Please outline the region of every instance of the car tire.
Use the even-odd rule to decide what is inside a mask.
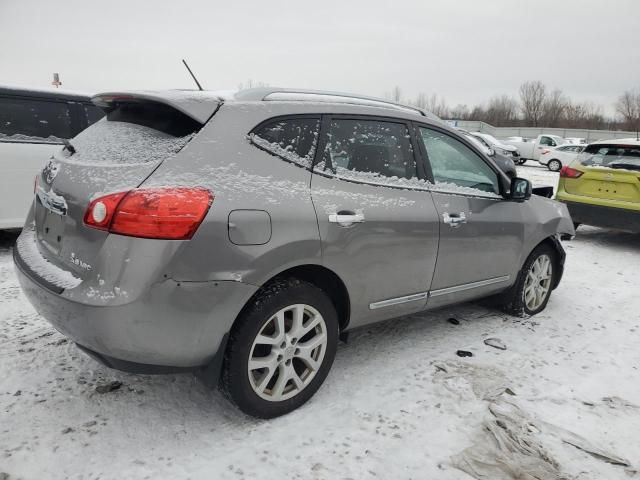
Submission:
[[[550,171],[556,172],[560,171],[562,167],[562,163],[558,160],[557,159],[553,159],[548,162],[547,166]]]
[[[335,307],[329,296],[313,284],[293,278],[275,280],[262,288],[242,311],[231,332],[224,359],[220,385],[222,392],[241,410],[251,416],[268,419],[286,414],[298,408],[311,398],[326,378],[334,360],[338,344],[339,326]],[[305,333],[305,327],[311,329]]]
[[[557,268],[556,253],[550,246],[543,244],[535,248],[524,263],[515,284],[501,298],[502,307],[508,313],[519,317],[536,315],[545,309],[555,284],[558,270]]]

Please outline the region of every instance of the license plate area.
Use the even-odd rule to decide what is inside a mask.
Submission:
[[[40,201],[36,201],[36,213],[35,217],[37,234],[40,241],[47,249],[56,255],[60,253],[62,245],[65,223],[65,217],[50,210],[43,205]]]

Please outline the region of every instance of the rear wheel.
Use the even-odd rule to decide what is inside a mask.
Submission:
[[[555,172],[559,171],[562,167],[562,165],[560,161],[556,159],[553,159],[549,161],[547,166],[549,170]]]
[[[503,306],[507,312],[518,316],[527,315],[535,315],[545,309],[551,294],[557,273],[556,266],[556,252],[550,247],[544,244],[537,247],[528,257],[519,273],[516,283],[505,295],[503,299]]]
[[[320,289],[309,283],[294,279],[276,281],[262,290],[241,315],[231,334],[224,362],[221,383],[222,389],[241,410],[250,415],[262,418],[273,418],[290,412],[305,403],[318,389],[326,377],[335,357],[338,339],[338,323],[336,311],[329,297]]]

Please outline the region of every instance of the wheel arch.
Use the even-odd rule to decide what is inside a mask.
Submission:
[[[245,304],[231,326],[232,330],[237,320],[260,292],[269,285],[279,280],[289,278],[295,278],[312,284],[324,291],[329,296],[335,307],[338,317],[340,331],[344,331],[348,326],[350,318],[351,307],[349,294],[345,284],[341,278],[334,272],[327,267],[317,264],[303,264],[288,268],[273,275],[261,284],[257,291]]]
[[[552,289],[555,289],[558,285],[562,277],[564,270],[564,266],[566,254],[559,240],[556,235],[550,235],[534,245],[526,255],[520,269],[521,270],[532,252],[542,245],[548,245],[555,253],[555,261],[558,271]]]

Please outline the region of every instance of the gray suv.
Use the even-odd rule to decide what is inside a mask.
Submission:
[[[476,146],[434,117],[419,110],[374,99],[334,93],[252,88],[227,97],[211,92],[185,91],[103,93],[92,98],[107,116],[69,141],[37,176],[33,204],[13,255],[23,290],[38,312],[83,350],[110,367],[133,372],[197,371],[208,383],[217,384],[242,411],[265,419],[285,414],[309,400],[325,379],[334,359],[339,338],[349,330],[383,320],[490,296],[511,313],[533,315],[543,310],[562,275],[565,256],[558,237],[575,233],[565,205],[531,194],[531,183],[521,178],[508,179]]]

